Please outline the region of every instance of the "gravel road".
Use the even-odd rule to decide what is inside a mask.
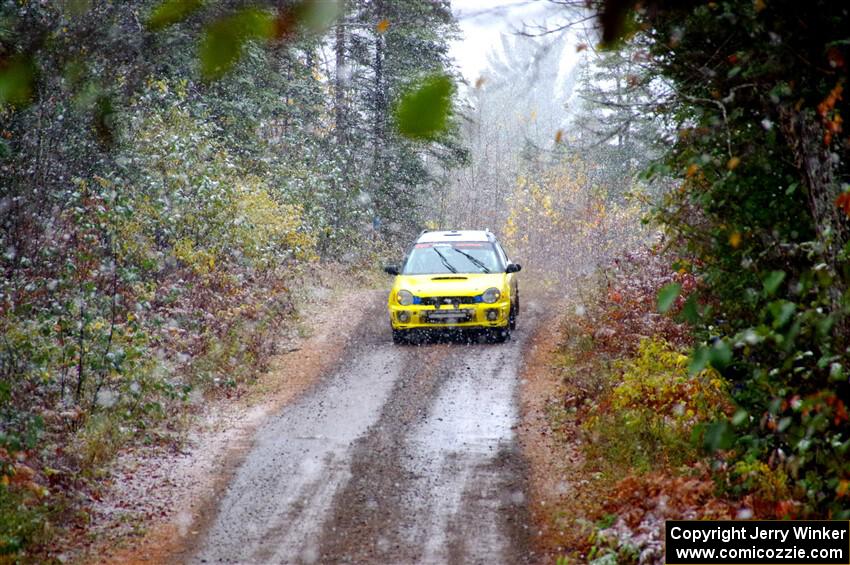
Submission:
[[[408,346],[393,346],[386,318],[383,293],[375,293],[364,306],[371,312],[347,346],[341,337],[339,347],[345,347],[338,367],[259,429],[251,450],[221,498],[217,513],[192,549],[191,563],[521,563],[534,561],[529,548],[524,464],[513,431],[518,419],[518,374],[529,327],[527,315],[508,344],[470,344],[454,341]]]

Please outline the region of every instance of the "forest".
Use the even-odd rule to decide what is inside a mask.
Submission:
[[[634,533],[649,523],[641,502],[670,490],[670,504],[704,517],[850,519],[850,134],[846,129],[850,7],[841,2],[814,0],[803,13],[795,0],[642,1],[548,0],[548,20],[505,34],[478,81],[464,79],[449,51],[461,34],[450,0],[140,0],[133,2],[0,0],[0,487],[0,563],[54,561],[62,541],[86,532],[89,506],[113,459],[130,445],[174,445],[210,401],[239,397],[269,365],[283,333],[299,331],[302,289],[330,268],[349,286],[365,285],[423,229],[492,228],[526,266],[524,284],[561,302],[554,370],[563,386],[552,429],[582,439],[583,462],[591,486],[568,507],[570,524],[596,524],[552,538],[564,558],[639,563],[642,550],[655,547]],[[605,537],[614,526],[632,533]]]

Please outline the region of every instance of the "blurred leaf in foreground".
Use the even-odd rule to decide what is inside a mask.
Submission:
[[[705,346],[697,346],[691,354],[691,360],[689,364],[689,374],[693,376],[702,371],[709,363],[709,348]]]
[[[708,352],[708,359],[713,368],[719,369],[723,369],[731,363],[732,359],[732,351],[728,344],[722,340],[717,340],[711,347]]]
[[[680,283],[670,283],[661,288],[657,295],[658,311],[665,314],[672,306],[674,302],[679,295],[682,287]]]
[[[764,292],[768,296],[774,295],[786,277],[786,272],[779,270],[776,271],[772,271],[764,278],[763,283]]]
[[[245,43],[252,40],[268,40],[274,36],[276,28],[274,15],[267,11],[252,8],[248,8],[212,22],[206,29],[200,45],[200,55],[201,73],[205,79],[214,79],[219,78],[233,67],[240,57]]]
[[[147,28],[153,31],[157,31],[181,21],[186,18],[202,6],[204,0],[164,0],[155,7],[151,12],[146,22]]]
[[[436,75],[425,79],[403,97],[396,110],[396,121],[399,132],[404,136],[414,139],[432,140],[439,136],[447,127],[451,104],[451,98],[453,91],[453,85],[451,79],[445,75]]]
[[[304,0],[296,3],[283,6],[278,11],[275,32],[275,38],[280,39],[291,38],[298,30],[319,35],[327,31],[337,21],[344,11],[342,0]]]
[[[16,56],[0,62],[0,105],[4,104],[23,105],[29,102],[32,95],[33,85],[35,77],[35,67],[31,59],[25,56]]]
[[[710,423],[706,426],[703,438],[703,443],[704,447],[707,451],[712,452],[719,450],[723,450],[730,449],[734,443],[735,439],[734,431],[729,423],[724,421]]]
[[[338,0],[306,0],[301,6],[299,10],[299,23],[307,30],[314,33],[322,33],[332,26],[343,12],[342,2]]]

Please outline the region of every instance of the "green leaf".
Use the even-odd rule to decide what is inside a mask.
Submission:
[[[179,22],[183,20],[196,11],[203,5],[203,0],[164,0],[152,10],[145,24],[148,29],[152,31],[158,31]]]
[[[689,374],[693,375],[698,373],[704,369],[708,363],[709,359],[709,348],[702,346],[697,347],[691,355],[691,361],[689,365]]]
[[[779,270],[770,272],[763,280],[763,287],[766,295],[773,295],[777,290],[786,277],[786,272]]]
[[[649,165],[640,173],[638,178],[642,180],[649,181],[653,180],[658,177],[664,177],[670,175],[673,169],[668,164],[660,162],[654,162]]]
[[[725,421],[708,424],[705,429],[705,433],[703,437],[703,444],[706,450],[711,451],[723,450],[731,448],[735,440],[735,435],[731,425]]]
[[[749,421],[749,414],[746,410],[742,409],[738,409],[732,418],[732,424],[735,426],[740,426],[745,423]]]
[[[0,62],[0,104],[24,105],[28,103],[32,96],[35,77],[35,66],[32,60],[26,56],[15,56],[4,62]]]
[[[697,324],[700,320],[700,315],[699,313],[696,294],[692,293],[687,299],[682,309],[681,316],[687,322],[693,325]]]
[[[208,26],[201,41],[200,52],[201,73],[205,79],[216,79],[221,77],[234,66],[241,56],[243,47],[246,42],[253,40],[267,40],[273,37],[275,28],[275,18],[270,12],[252,8],[248,8],[213,22]]]
[[[767,307],[773,319],[772,325],[775,330],[782,327],[788,323],[796,310],[796,304],[789,301],[781,300],[770,303]]]
[[[331,27],[344,11],[341,0],[307,0],[302,5],[298,15],[299,23],[311,32],[319,34],[324,32]]]
[[[660,289],[657,296],[657,303],[658,311],[665,314],[672,306],[681,291],[681,284],[677,283],[669,283]]]
[[[722,340],[717,340],[708,351],[708,359],[711,365],[717,369],[721,369],[729,365],[732,359],[732,352],[728,344]]]
[[[426,79],[404,96],[398,106],[396,112],[396,124],[400,133],[408,138],[423,140],[433,140],[446,130],[448,123],[451,106],[451,99],[454,89],[451,79],[445,75],[436,75]]]

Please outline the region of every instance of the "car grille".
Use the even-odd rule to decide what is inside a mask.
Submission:
[[[474,304],[477,297],[469,296],[440,296],[438,297],[423,297],[419,299],[420,304],[428,306],[433,306],[437,308],[448,307],[455,307],[462,304]]]
[[[452,309],[443,309],[430,311],[426,311],[423,315],[422,320],[426,323],[461,323],[471,321],[474,317],[474,310],[464,309]]]

